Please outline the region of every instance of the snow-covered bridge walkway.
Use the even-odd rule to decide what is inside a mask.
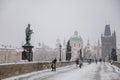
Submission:
[[[14,77],[6,79],[7,80],[120,80],[120,69],[113,65],[111,65],[108,63],[100,63],[96,64],[94,63],[90,64],[84,63],[81,69],[75,65],[66,66],[66,67],[57,68],[56,72],[53,72],[49,69],[41,71],[35,72],[30,73]]]

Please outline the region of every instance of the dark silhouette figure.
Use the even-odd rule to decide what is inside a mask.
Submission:
[[[52,62],[51,69],[52,67],[52,71],[56,71],[56,65],[57,59],[55,58]]]
[[[99,59],[99,62],[102,62],[102,59]]]
[[[80,61],[79,66],[81,68],[83,64],[82,61]]]
[[[97,63],[97,58],[95,61],[96,65]]]
[[[79,59],[78,58],[75,60],[76,66],[79,65]]]

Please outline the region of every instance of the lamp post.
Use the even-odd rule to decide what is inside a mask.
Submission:
[[[63,45],[59,44],[59,48],[60,54],[59,61],[61,61],[61,50],[62,46]]]

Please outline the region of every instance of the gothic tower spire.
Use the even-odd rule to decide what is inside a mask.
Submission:
[[[111,36],[110,25],[106,25],[105,27],[104,36]]]
[[[105,59],[109,60],[111,56],[111,51],[113,48],[116,49],[116,34],[114,30],[114,34],[113,32],[111,36],[110,25],[106,25],[105,27],[104,36],[101,37],[101,44],[102,54],[101,55],[103,59]]]

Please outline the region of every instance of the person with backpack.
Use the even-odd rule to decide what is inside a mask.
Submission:
[[[55,58],[52,62],[51,69],[52,67],[52,71],[56,71],[56,65],[57,59]]]

